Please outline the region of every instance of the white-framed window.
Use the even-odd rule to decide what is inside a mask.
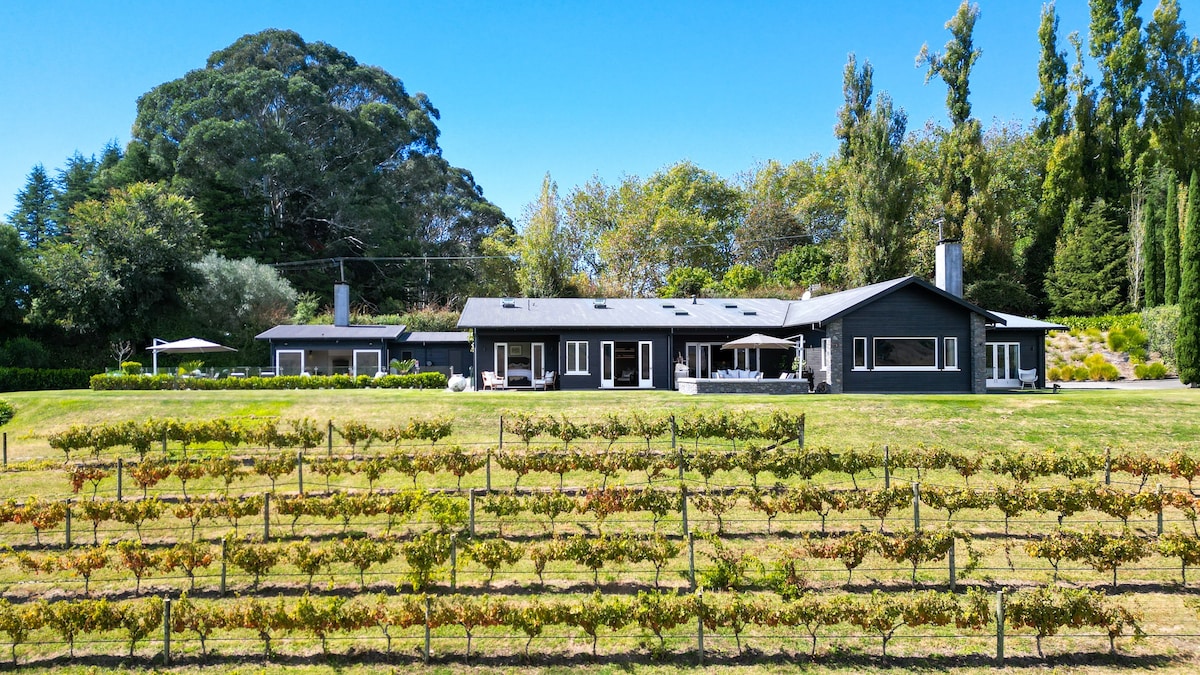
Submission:
[[[569,375],[585,375],[589,374],[588,348],[588,341],[567,341],[566,345],[564,374]]]
[[[276,351],[276,373],[280,375],[301,375],[305,370],[305,352],[302,350],[281,350]]]
[[[867,339],[864,337],[855,337],[853,340],[853,369],[863,370],[867,368]]]
[[[945,337],[943,340],[943,345],[942,368],[948,370],[959,370],[958,359],[958,342],[957,337]]]
[[[933,337],[874,337],[873,352],[874,356],[873,365],[875,370],[936,370],[938,365],[937,360],[937,352],[938,340]]]
[[[827,373],[831,370],[831,338],[821,338],[821,369]]]

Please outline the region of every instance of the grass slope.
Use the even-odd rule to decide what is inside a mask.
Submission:
[[[85,391],[7,393],[5,397],[17,408],[17,416],[1,430],[8,433],[10,461],[55,456],[45,439],[73,424],[170,417],[189,419],[278,416],[287,419],[306,417],[333,421],[359,420],[378,427],[415,417],[453,415],[456,437],[485,441],[497,437],[498,417],[507,410],[570,416],[574,419],[595,419],[610,411],[635,410],[652,413],[669,413],[694,407],[765,411],[777,408],[806,413],[808,443],[836,447],[942,445],[953,448],[991,450],[1026,447],[1120,447],[1167,451],[1191,446],[1200,436],[1200,392],[1189,389],[1144,391],[1104,390],[1064,390],[1057,394],[1043,393],[976,395],[878,395],[778,397],[746,395],[686,397],[673,392],[498,392],[462,393],[386,390],[98,392]]]

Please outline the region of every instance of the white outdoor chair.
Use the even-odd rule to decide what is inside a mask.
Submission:
[[[533,381],[533,385],[534,389],[548,390],[554,386],[556,375],[555,371],[545,371],[542,378],[535,378]]]
[[[1021,385],[1021,389],[1025,389],[1026,385],[1033,389],[1037,389],[1038,371],[1035,369],[1024,370],[1026,369],[1018,369],[1018,375]]]
[[[483,390],[503,388],[504,385],[501,378],[497,377],[494,371],[482,371],[483,386]]]

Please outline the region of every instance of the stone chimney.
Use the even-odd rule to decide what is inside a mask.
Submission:
[[[334,325],[341,327],[349,326],[349,285],[345,282],[340,281],[335,283],[334,294]]]
[[[963,297],[963,258],[962,245],[960,241],[951,239],[943,239],[938,242],[936,250],[936,257],[935,286],[959,298]]]

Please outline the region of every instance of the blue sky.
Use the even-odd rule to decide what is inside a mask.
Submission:
[[[53,173],[71,153],[97,154],[109,139],[126,144],[140,94],[203,65],[209,54],[245,34],[271,27],[293,29],[309,41],[324,41],[401,79],[410,92],[424,91],[440,111],[442,153],[452,164],[471,170],[487,196],[515,220],[538,193],[544,174],[549,171],[564,193],[595,175],[610,183],[627,174],[645,176],[683,159],[730,178],[768,159],[787,161],[834,151],[833,125],[841,100],[841,73],[849,51],[874,64],[876,91],[885,90],[908,112],[910,130],[944,118],[945,87],[938,81],[926,85],[913,59],[925,41],[939,51],[950,35],[943,26],[959,6],[955,0],[891,0],[759,2],[379,2],[371,3],[207,1],[99,3],[14,0],[0,4],[0,41],[7,55],[0,77],[0,214],[8,215],[32,165],[42,163]],[[1028,123],[1033,119],[1040,0],[982,0],[975,44],[984,51],[972,76],[973,113],[987,125],[994,120]],[[1075,29],[1086,35],[1088,12],[1086,0],[1059,0],[1062,36]],[[1195,16],[1189,0],[1183,0],[1184,20]]]

